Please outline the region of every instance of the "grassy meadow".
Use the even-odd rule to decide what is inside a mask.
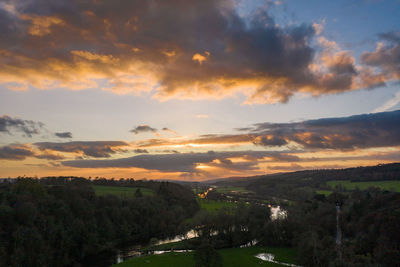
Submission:
[[[333,192],[329,190],[317,190],[316,193],[319,194],[326,195],[324,196],[328,196]]]
[[[235,208],[237,205],[237,203],[224,201],[220,201],[204,199],[198,199],[198,202],[200,206],[200,208],[211,212],[215,212],[225,207],[226,208]]]
[[[226,186],[222,187],[218,187],[214,189],[219,193],[239,193],[244,194],[253,193],[252,191],[245,189],[247,188],[241,187]]]
[[[400,180],[380,181],[356,182],[353,182],[348,180],[333,180],[335,181],[330,181],[326,183],[331,187],[334,188],[338,185],[340,185],[349,190],[353,190],[357,188],[361,190],[363,190],[367,189],[371,187],[377,187],[383,190],[393,191],[396,192],[400,192]]]
[[[256,254],[268,252],[275,255],[275,260],[288,263],[295,263],[296,254],[294,249],[290,248],[260,247],[251,247],[247,248],[231,248],[218,250],[222,258],[223,267],[263,266],[284,266],[282,265],[263,261],[255,257]],[[122,263],[112,266],[117,267],[143,267],[145,266],[150,267],[154,266],[175,267],[195,267],[193,252],[183,253],[170,252],[166,254],[145,256],[131,259]]]

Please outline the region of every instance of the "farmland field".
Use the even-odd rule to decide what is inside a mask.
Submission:
[[[317,190],[316,193],[326,195],[324,196],[329,196],[332,192],[333,191],[327,190]]]
[[[109,194],[121,197],[132,197],[134,196],[136,191],[139,187],[133,187],[113,186],[93,185],[93,188],[96,194],[96,195],[101,196],[107,195]],[[140,191],[144,196],[149,195],[153,195],[154,193],[151,189],[145,188],[140,187]]]
[[[377,187],[382,189],[391,191],[400,192],[400,181],[396,180],[385,181],[381,181],[359,182],[353,182],[346,180],[333,180],[335,181],[330,181],[326,183],[333,188],[340,184],[341,185],[345,188],[349,190],[353,190],[357,188],[357,186],[360,190],[364,190],[369,188],[370,187]]]
[[[239,187],[225,186],[223,187],[217,187],[215,190],[219,193],[248,193],[252,193],[252,191],[250,191],[244,188],[245,187]]]
[[[230,208],[235,208],[237,205],[237,203],[224,201],[220,201],[203,199],[198,199],[198,203],[200,204],[201,209],[204,209],[208,211],[217,211],[223,208],[223,207]]]
[[[296,256],[294,249],[290,248],[259,247],[258,247],[251,247],[247,248],[231,248],[218,250],[222,258],[223,266],[230,267],[255,266],[281,266],[283,265],[263,261],[253,256],[259,253],[271,253],[275,255],[275,260],[288,263],[295,263],[294,260]],[[132,266],[139,267],[146,266],[185,267],[195,266],[193,256],[194,252],[184,253],[171,252],[160,255],[145,256],[131,259],[125,262],[112,266],[117,267],[128,267]]]

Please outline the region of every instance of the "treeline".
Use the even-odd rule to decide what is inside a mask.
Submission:
[[[98,183],[86,179],[73,177],[63,177],[56,179],[51,178],[43,179],[19,179],[14,182],[0,183],[0,266],[89,266],[100,252],[113,250],[119,244],[126,242],[138,243],[147,241],[151,238],[166,238],[180,233],[182,221],[192,216],[200,209],[190,189],[177,184],[162,182],[145,182],[129,181],[130,185],[138,187],[147,187],[154,190],[154,196],[141,196],[129,198],[120,198],[112,195],[104,196],[96,196],[91,185]],[[118,182],[114,181],[116,185],[122,185],[122,181]],[[104,262],[95,266],[108,265]]]

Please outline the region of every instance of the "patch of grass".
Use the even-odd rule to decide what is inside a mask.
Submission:
[[[220,201],[203,199],[198,199],[198,202],[200,206],[200,208],[211,212],[215,212],[225,207],[228,208],[235,208],[237,205],[237,203],[224,201]]]
[[[170,252],[172,253],[167,253],[159,255],[155,255],[133,258],[129,260],[116,265],[111,266],[124,267],[155,267],[159,266],[168,267],[189,267],[194,266],[193,252],[185,253],[178,253]]]
[[[317,190],[316,193],[318,194],[322,194],[326,196],[328,196],[333,192],[329,190]]]
[[[219,193],[240,193],[244,194],[253,193],[252,191],[248,190],[243,187],[235,187],[229,186],[225,186],[223,187],[218,187],[213,190],[215,190]]]
[[[226,267],[260,266],[281,266],[283,265],[263,261],[254,257],[255,255],[261,253],[271,253],[275,255],[275,260],[288,263],[295,263],[294,258],[295,260],[296,254],[295,249],[291,248],[261,247],[251,247],[247,248],[231,248],[218,250],[222,258],[223,266]],[[156,266],[190,267],[195,266],[193,255],[193,252],[187,253],[176,253],[173,252],[160,255],[145,256],[131,259],[125,262],[112,266],[121,267],[135,267],[150,266],[148,267]]]
[[[127,187],[113,186],[93,185],[93,188],[96,194],[96,195],[100,196],[109,195],[109,194],[118,196],[119,197],[132,197],[134,196],[136,191],[139,187]],[[154,193],[151,189],[145,188],[140,187],[140,190],[143,196],[153,195]]]
[[[354,182],[347,180],[335,180],[333,181],[328,181],[327,184],[333,188],[335,189],[336,185],[341,185],[345,188],[349,190],[353,190],[357,188],[357,186],[360,190],[364,190],[367,189],[371,187],[377,187],[382,189],[385,190],[397,192],[400,192],[400,180],[380,181],[356,182]]]

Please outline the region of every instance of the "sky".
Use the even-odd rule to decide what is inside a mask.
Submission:
[[[400,161],[400,0],[340,0],[336,1],[262,0],[58,0],[0,0],[0,177],[35,176],[72,176],[147,179],[171,179],[197,181],[227,177],[248,176],[309,169],[341,168],[372,165]]]

